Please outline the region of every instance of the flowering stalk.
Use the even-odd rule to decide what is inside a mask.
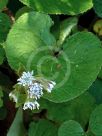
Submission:
[[[44,92],[42,91],[45,90],[49,93],[53,92],[52,91],[52,90],[56,84],[54,81],[49,81],[45,79],[41,79],[41,80],[33,76],[33,71],[29,72],[23,72],[20,78],[17,80],[18,82],[17,84],[24,87],[26,89],[27,99],[24,104],[23,108],[24,110],[29,109],[33,110],[35,109],[39,109],[39,105],[40,106],[38,102],[36,101],[39,99],[43,96]],[[12,92],[8,95],[17,103],[18,100],[17,99],[16,94],[15,96]]]

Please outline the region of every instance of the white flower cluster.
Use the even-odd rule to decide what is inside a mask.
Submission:
[[[33,75],[33,71],[31,72],[26,72],[28,73],[24,72],[23,72],[22,76],[17,80],[19,82],[17,83],[23,86],[28,86],[32,85],[34,79]]]
[[[47,88],[46,89],[46,91],[49,93],[51,93],[52,90],[56,84],[55,82],[46,80],[47,82],[47,84],[45,88],[44,85],[33,76],[33,71],[30,72],[23,72],[21,77],[17,80],[19,85],[23,85],[22,86],[27,88],[28,99],[27,100],[24,104],[23,108],[24,110],[29,109],[33,110],[35,109],[39,109],[39,105],[40,106],[38,102],[37,101],[43,94],[43,89]],[[15,98],[12,94],[11,97],[15,100],[13,101],[17,102],[16,95]]]

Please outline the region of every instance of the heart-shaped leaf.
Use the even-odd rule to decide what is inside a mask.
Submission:
[[[102,61],[100,57],[102,54],[102,50],[100,42],[97,38],[96,36],[95,36],[91,33],[86,32],[82,32],[74,35],[69,38],[68,39],[66,43],[66,44],[63,45],[63,50],[60,54],[58,58],[58,64],[57,62],[55,67],[53,63],[53,68],[51,63],[48,64],[47,62],[45,70],[45,65],[43,70],[44,74],[44,75],[48,75],[51,77],[56,74],[57,75],[55,79],[52,80],[55,80],[57,84],[55,88],[52,92],[51,95],[47,94],[43,97],[52,101],[57,102],[62,102],[67,101],[76,97],[86,91],[96,78],[100,70],[102,63]],[[50,66],[51,64],[51,68]],[[47,70],[48,68],[48,72]]]
[[[85,12],[86,11],[92,7],[93,6],[92,1],[93,0],[85,0],[81,1],[75,0],[54,0],[56,1],[48,0],[20,0],[22,3],[33,8],[35,10],[51,14],[65,14],[74,15]]]
[[[102,60],[100,56],[102,55],[102,51],[101,44],[97,37],[92,34],[93,33],[85,32],[80,32],[74,35],[67,39],[65,44],[63,46],[63,50],[59,52],[55,52],[54,48],[57,46],[54,46],[56,42],[54,38],[51,34],[49,29],[52,24],[52,22],[51,18],[47,15],[41,13],[33,12],[29,12],[31,13],[26,13],[21,16],[16,22],[12,28],[8,36],[6,44],[8,44],[7,45],[5,49],[8,60],[10,66],[16,70],[18,70],[21,63],[26,69],[27,70],[33,70],[39,75],[51,80],[53,80],[56,82],[56,86],[54,90],[53,90],[51,94],[45,93],[44,98],[48,99],[54,102],[64,102],[74,98],[80,95],[87,90],[92,83],[96,78],[100,70],[101,64],[102,64]]]
[[[84,133],[83,129],[82,128],[78,122],[71,120],[69,121],[67,121],[63,123],[59,129],[58,134],[58,136],[85,136]]]

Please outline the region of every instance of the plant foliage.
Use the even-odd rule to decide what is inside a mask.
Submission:
[[[102,9],[102,0],[54,0],[56,1],[50,0],[0,0],[0,124],[0,135],[5,136],[102,136],[102,69]]]

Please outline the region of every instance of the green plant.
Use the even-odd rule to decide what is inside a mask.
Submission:
[[[102,63],[102,26],[102,12],[101,8],[102,4],[101,0],[85,0],[81,1],[75,0],[20,0],[15,0],[15,10],[13,7],[14,2],[9,0],[0,1],[0,120],[8,122],[8,118],[10,117],[9,123],[2,133],[2,135],[13,136],[85,136],[102,136],[102,123],[101,119],[102,105],[102,69],[101,71]],[[90,22],[88,19],[88,15],[93,15]],[[84,26],[87,21],[88,26]],[[84,18],[86,19],[84,23]],[[11,100],[15,102],[14,104]]]

